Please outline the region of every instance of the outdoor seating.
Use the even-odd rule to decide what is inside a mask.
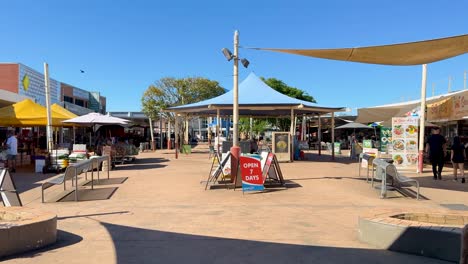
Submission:
[[[42,199],[42,203],[46,202],[45,201],[44,197],[44,190],[56,185],[64,184],[64,190],[66,190],[66,180],[72,180],[72,184],[75,188],[75,201],[78,201],[78,175],[85,173],[85,178],[87,181],[87,172],[91,171],[91,188],[94,189],[94,169],[97,169],[98,177],[98,183],[99,181],[99,170],[101,163],[105,161],[109,161],[109,156],[102,156],[98,157],[93,157],[90,159],[82,161],[78,163],[70,164],[66,169],[64,173],[57,176],[43,183],[41,187]],[[109,169],[107,172],[108,179],[109,177]]]
[[[416,179],[414,179],[404,176],[399,173],[398,172],[396,167],[394,166],[396,165],[391,164],[387,169],[387,174],[393,178],[396,182],[401,183],[410,183],[415,184],[415,185],[417,189],[417,199],[419,199],[419,192],[420,188],[419,183]]]
[[[372,170],[374,174],[374,171],[373,171],[375,168],[373,164],[373,160],[375,159],[375,156],[363,153],[362,152],[359,156],[358,169],[358,173],[359,177],[361,176],[362,160],[366,160],[367,161],[367,165],[366,182],[370,181],[369,180],[369,170]]]
[[[387,180],[392,180],[391,186],[395,186],[395,182],[402,183],[415,183],[417,190],[417,199],[419,199],[419,192],[420,188],[419,183],[417,180],[401,175],[398,171],[395,165],[389,163],[384,159],[375,158],[372,163],[375,169],[375,174],[373,168],[372,177],[372,187],[374,184],[374,179],[381,180],[381,193],[380,198],[385,198],[387,190]]]

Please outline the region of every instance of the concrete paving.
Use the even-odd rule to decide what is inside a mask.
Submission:
[[[421,194],[427,199],[419,200],[394,192],[389,199],[380,199],[378,191],[357,175],[357,164],[346,157],[339,157],[333,163],[327,155],[317,156],[315,152],[306,153],[309,160],[281,164],[283,175],[293,188],[273,190],[262,193],[244,193],[240,190],[217,189],[205,191],[201,181],[206,180],[211,163],[207,153],[198,153],[194,148],[194,153],[187,155],[181,154],[176,160],[172,151],[142,152],[134,164],[120,165],[111,173],[111,178],[123,179],[96,186],[98,188],[117,189],[113,191],[99,191],[87,201],[41,203],[40,183],[53,175],[27,173],[27,167],[14,174],[24,205],[35,210],[51,212],[58,215],[59,241],[55,246],[26,254],[10,257],[4,263],[122,263],[344,263],[446,263],[443,261],[377,249],[358,241],[357,226],[359,215],[381,210],[396,209],[411,211],[436,210],[446,212],[451,210],[440,204],[458,205],[461,209],[468,199],[468,185],[449,181],[432,181],[429,171],[421,175],[407,174],[416,177],[422,182]],[[46,190],[46,196],[50,199],[60,194],[62,187],[58,186]]]

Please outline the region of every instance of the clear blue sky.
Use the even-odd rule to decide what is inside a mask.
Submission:
[[[49,63],[51,77],[87,90],[97,90],[107,97],[108,111],[140,111],[140,96],[151,83],[163,77],[200,76],[219,81],[224,88],[232,89],[232,62],[227,62],[220,51],[222,47],[232,48],[234,30],[240,30],[240,46],[252,47],[303,48],[330,48],[364,46],[406,42],[464,34],[468,33],[468,1],[415,0],[359,1],[330,0],[324,1],[282,1],[278,0],[262,1],[171,1],[111,0],[49,1],[25,0],[3,2],[0,9],[0,62],[20,62],[42,72],[44,61]],[[324,60],[271,52],[240,49],[240,56],[250,59],[249,69],[240,69],[240,81],[252,70],[259,76],[277,78],[292,86],[305,90],[324,106],[366,107],[416,98],[420,95],[421,66],[391,67]],[[432,83],[436,85],[435,94],[447,92],[448,76],[453,76],[452,90],[463,89],[463,71],[468,69],[468,54],[428,66],[428,94],[432,95]]]

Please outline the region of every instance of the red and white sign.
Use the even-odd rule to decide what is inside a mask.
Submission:
[[[241,156],[240,159],[240,163],[242,179],[242,183],[244,191],[256,191],[264,189],[263,185],[264,181],[263,179],[261,167],[261,163],[259,159],[251,157]]]

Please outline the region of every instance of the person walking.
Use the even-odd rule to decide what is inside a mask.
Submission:
[[[446,150],[446,140],[440,133],[440,129],[437,127],[432,129],[432,135],[428,139],[426,146],[426,154],[428,154],[432,165],[433,174],[434,176],[434,180],[442,180],[442,175],[441,175],[443,168],[445,160],[444,161]]]
[[[458,181],[457,174],[457,169],[459,169],[462,180],[460,181],[465,184],[464,169],[464,162],[466,157],[464,145],[460,143],[460,138],[456,135],[453,140],[453,144],[451,150],[451,160],[453,164],[454,177],[454,181]]]
[[[7,151],[7,167],[9,167],[11,172],[16,172],[16,159],[18,143],[17,139],[15,135],[14,131],[10,131],[9,134],[6,144],[8,148]]]

